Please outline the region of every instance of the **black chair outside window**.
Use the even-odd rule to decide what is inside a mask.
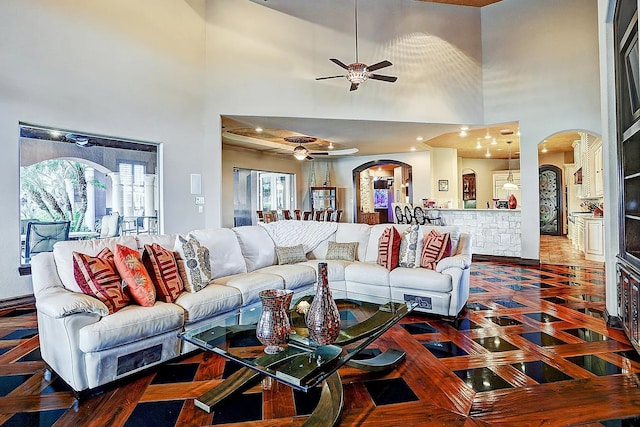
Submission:
[[[35,254],[43,252],[51,252],[56,242],[68,240],[70,225],[70,221],[62,221],[58,222],[29,222],[27,226],[25,245],[25,263],[30,263],[31,257]]]

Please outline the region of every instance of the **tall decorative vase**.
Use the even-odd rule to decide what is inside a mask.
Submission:
[[[256,334],[257,338],[262,344],[266,346],[264,351],[268,354],[274,354],[284,350],[280,345],[287,342],[291,329],[290,323],[288,315],[288,310],[292,300],[293,292],[286,290],[273,289],[262,291],[259,294],[262,304],[262,312],[256,327]]]
[[[339,335],[341,322],[340,321],[340,314],[336,304],[332,297],[328,282],[327,273],[327,263],[318,263],[318,278],[316,294],[306,315],[306,322],[310,338],[317,343],[321,345],[333,344]]]

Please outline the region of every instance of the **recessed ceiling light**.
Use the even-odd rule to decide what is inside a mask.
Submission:
[[[461,126],[461,127],[460,129],[464,131],[468,130],[469,128],[469,127],[465,125],[466,126]]]
[[[483,138],[487,139],[491,139],[491,136],[489,132],[489,130],[487,127],[485,137]]]
[[[415,139],[418,141],[422,141],[425,139],[421,136],[419,136]]]
[[[459,134],[460,137],[464,137],[467,136],[467,131],[465,130],[461,130]]]
[[[258,133],[260,133],[264,130],[260,127],[256,127],[258,128],[255,128],[255,131]]]
[[[547,151],[548,151],[546,147],[543,147],[541,151],[543,153],[547,153]]]
[[[491,154],[488,146],[485,154],[485,157],[489,158],[490,156],[491,158]]]
[[[491,145],[497,145],[497,140],[496,142],[495,136],[492,140]]]
[[[476,149],[481,149],[482,147],[481,142],[480,144],[480,140],[481,139],[477,138]]]
[[[410,150],[411,151],[416,151],[416,148],[415,147],[411,147]]]

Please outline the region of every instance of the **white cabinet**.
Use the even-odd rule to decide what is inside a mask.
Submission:
[[[594,166],[593,171],[593,184],[594,196],[603,196],[603,170],[602,147],[602,141],[598,139],[599,143],[595,145],[593,152],[593,162]]]
[[[604,227],[603,218],[593,217],[584,217],[584,248],[585,258],[588,260],[604,262]]]

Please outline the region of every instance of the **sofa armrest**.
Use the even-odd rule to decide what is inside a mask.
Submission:
[[[109,315],[108,309],[103,302],[91,296],[70,291],[60,287],[50,287],[39,292],[36,297],[36,308],[51,318],[61,318],[79,313],[86,313],[95,314],[101,317]]]
[[[435,271],[441,273],[445,270],[449,268],[454,268],[465,269],[470,267],[471,263],[471,257],[467,255],[458,254],[450,257],[446,257],[442,259],[438,262],[436,266]]]

